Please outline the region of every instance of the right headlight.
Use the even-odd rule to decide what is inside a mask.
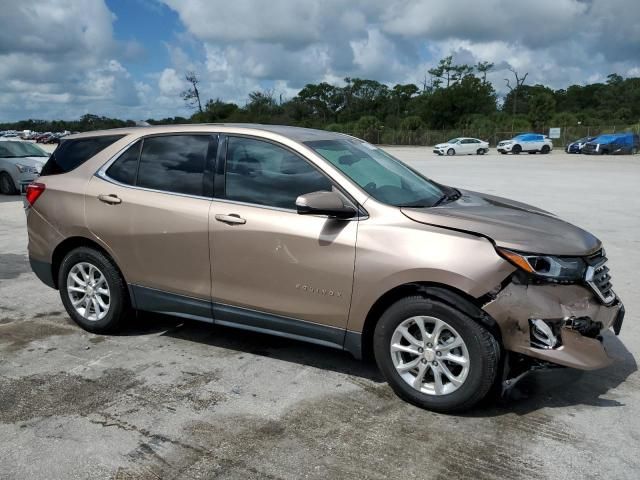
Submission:
[[[38,174],[39,173],[37,168],[33,166],[16,163],[16,167],[20,173]]]
[[[522,253],[500,248],[496,249],[501,256],[522,270],[532,275],[553,283],[572,283],[584,279],[587,266],[585,261],[579,257],[562,257]]]

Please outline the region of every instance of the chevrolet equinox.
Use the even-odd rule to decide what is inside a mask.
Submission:
[[[44,283],[58,290],[70,317],[88,332],[113,333],[136,310],[156,312],[297,339],[348,351],[358,358],[371,353],[387,381],[400,397],[420,407],[447,412],[466,409],[482,399],[493,386],[502,386],[532,370],[556,365],[586,370],[601,368],[612,362],[602,345],[602,332],[610,328],[619,334],[625,309],[612,289],[604,248],[598,238],[550,213],[519,202],[447,186],[431,180],[375,146],[343,134],[294,127],[228,124],[145,127],[76,134],[64,138],[25,195],[31,268]]]

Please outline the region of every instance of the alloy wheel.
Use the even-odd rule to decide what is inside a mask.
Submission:
[[[103,319],[109,311],[110,303],[110,290],[105,276],[96,266],[86,262],[81,262],[74,265],[69,271],[67,278],[67,292],[72,305],[78,314],[89,321],[98,321]]]
[[[413,388],[425,394],[432,395],[446,395],[454,392],[463,385],[468,375],[470,366],[470,356],[465,342],[456,330],[443,320],[429,316],[414,316],[405,320],[397,326],[391,338],[390,347],[391,358],[396,371],[403,380]]]

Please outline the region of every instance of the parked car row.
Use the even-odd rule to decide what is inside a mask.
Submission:
[[[531,154],[538,153],[546,154],[552,151],[553,147],[552,141],[544,135],[532,133],[525,133],[516,136],[509,140],[500,141],[497,146],[497,150],[502,154],[512,153],[515,154],[526,152]],[[470,155],[472,154],[483,155],[489,152],[489,142],[474,138],[455,138],[443,143],[435,145],[433,152],[439,155]]]
[[[604,134],[594,137],[585,137],[568,144],[564,150],[568,153],[599,154],[637,154],[640,150],[640,139],[638,135],[628,132],[613,134]]]
[[[8,131],[0,131],[0,138],[5,139],[17,139],[37,141],[37,143],[52,144],[58,144],[61,138],[74,132],[67,131],[59,132],[37,132],[29,130],[15,131],[17,130],[10,130]]]

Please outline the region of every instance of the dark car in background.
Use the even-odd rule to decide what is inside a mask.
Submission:
[[[640,149],[640,139],[638,135],[628,132],[623,133],[611,134],[604,134],[597,137],[593,140],[583,145],[582,153],[589,154],[636,154]]]
[[[584,137],[567,144],[565,151],[568,153],[582,153],[582,150],[585,144],[594,140],[597,137],[592,136],[588,137]]]

